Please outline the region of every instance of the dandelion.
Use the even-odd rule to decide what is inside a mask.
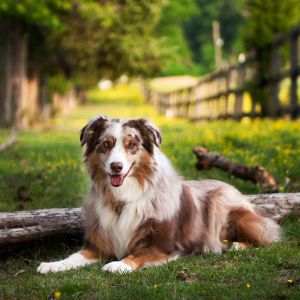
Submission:
[[[290,287],[294,286],[295,283],[293,279],[288,279],[287,281],[287,285]]]
[[[246,285],[246,288],[250,288],[251,286],[248,282]]]
[[[154,284],[153,287],[155,289],[159,286],[156,284]]]
[[[54,294],[54,299],[60,299],[62,294],[60,291],[55,291]]]

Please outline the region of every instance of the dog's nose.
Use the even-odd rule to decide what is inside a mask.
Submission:
[[[112,162],[110,165],[111,170],[116,173],[120,172],[120,170],[121,172],[123,168],[123,164],[120,162]]]

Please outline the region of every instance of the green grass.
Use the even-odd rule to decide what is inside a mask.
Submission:
[[[157,114],[154,109],[144,102],[137,85],[133,84],[129,86],[118,86],[111,90],[101,92],[94,90],[89,93],[90,103],[74,110],[69,116],[57,118],[50,129],[22,132],[16,145],[0,156],[0,211],[12,211],[17,208],[30,209],[49,207],[66,207],[80,206],[88,189],[87,176],[83,167],[79,139],[79,130],[94,114],[103,114],[113,117],[147,117],[161,128],[163,135],[163,151],[168,155],[179,172],[187,179],[208,178],[215,178],[231,183],[245,193],[257,193],[261,191],[260,187],[252,183],[236,179],[221,171],[213,170],[199,172],[194,169],[195,159],[191,148],[196,145],[202,145],[210,150],[218,152],[236,161],[252,165],[263,165],[279,179],[281,191],[300,191],[300,141],[299,137],[300,121],[279,120],[275,121],[266,120],[244,121],[240,123],[232,121],[222,121],[196,124],[180,119],[167,119]],[[120,276],[101,272],[102,263],[65,273],[44,276],[36,274],[35,270],[39,262],[43,260],[49,261],[65,257],[80,247],[80,239],[75,237],[71,241],[65,237],[48,239],[29,244],[23,249],[13,249],[0,262],[0,299],[50,299],[55,291],[60,291],[63,299],[167,299],[299,299],[300,283],[289,288],[287,279],[300,279],[300,225],[299,216],[290,216],[283,221],[284,239],[281,243],[258,249],[250,249],[240,252],[230,252],[220,255],[209,255],[184,258],[160,268],[153,268],[135,273]],[[188,280],[182,281],[177,278],[178,273],[183,270],[189,275]],[[9,133],[3,129],[0,133],[0,142],[4,141]],[[26,190],[27,199],[18,196],[20,189]],[[14,277],[20,269],[25,271]]]

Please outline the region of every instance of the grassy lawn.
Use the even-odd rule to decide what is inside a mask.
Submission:
[[[56,119],[48,129],[23,132],[19,135],[19,142],[7,152],[0,155],[0,211],[11,211],[19,209],[27,209],[80,206],[88,188],[87,176],[83,167],[79,139],[79,131],[94,114],[103,114],[113,117],[147,117],[161,128],[163,135],[163,144],[162,148],[182,175],[187,179],[210,178],[222,180],[235,185],[243,192],[248,194],[261,192],[260,187],[252,183],[236,179],[221,171],[213,170],[199,172],[194,168],[195,160],[192,151],[192,146],[201,145],[211,150],[218,152],[236,161],[252,165],[263,165],[280,181],[280,192],[295,192],[300,190],[300,141],[299,137],[300,121],[245,120],[241,123],[226,121],[194,124],[184,120],[174,119],[167,119],[157,114],[154,109],[144,102],[137,85],[133,84],[129,86],[118,86],[111,90],[101,92],[94,90],[89,93],[90,103],[74,110],[69,116]],[[185,299],[300,299],[300,283],[288,284],[288,279],[295,280],[300,279],[300,223],[299,216],[290,216],[283,221],[284,237],[281,243],[258,249],[250,249],[240,252],[228,252],[222,255],[212,255],[184,258],[160,268],[153,268],[139,272],[120,276],[101,272],[102,263],[65,273],[44,276],[34,273],[38,263],[43,260],[53,260],[65,257],[79,248],[80,238],[51,238],[27,245],[22,249],[12,251],[0,260],[0,299],[50,299],[55,291],[61,291],[61,299],[152,299],[164,299],[168,298]],[[0,133],[0,143],[9,135],[3,129]],[[183,281],[177,275],[182,271],[187,274],[187,280]]]

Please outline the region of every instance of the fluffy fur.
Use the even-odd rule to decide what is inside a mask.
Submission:
[[[161,265],[180,256],[208,252],[220,253],[229,246],[221,241],[240,242],[257,245],[263,245],[280,240],[280,227],[271,220],[258,215],[240,192],[228,184],[213,180],[185,181],[179,176],[159,148],[162,141],[160,131],[146,119],[131,120],[109,119],[98,115],[88,123],[82,130],[80,139],[84,149],[85,163],[91,178],[91,188],[84,206],[86,222],[85,231],[85,242],[82,250],[61,261],[41,264],[37,271],[41,273],[54,272],[68,270],[101,260],[119,259],[103,266],[102,271],[123,273],[133,271],[144,267]]]

